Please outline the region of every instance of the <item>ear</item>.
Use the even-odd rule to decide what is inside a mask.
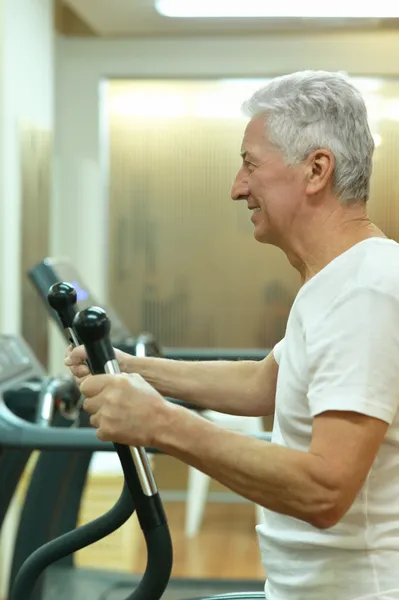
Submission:
[[[316,195],[331,184],[335,165],[335,160],[333,155],[329,149],[318,149],[309,155],[307,159],[307,194],[310,196]]]

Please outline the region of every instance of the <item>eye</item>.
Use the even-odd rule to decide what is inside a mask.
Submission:
[[[252,173],[255,168],[255,165],[249,161],[245,159],[243,161],[243,165],[245,169],[251,173]]]

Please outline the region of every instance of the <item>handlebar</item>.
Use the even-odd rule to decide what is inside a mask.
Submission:
[[[132,448],[119,444],[114,444],[115,449],[118,454],[124,474],[126,483],[135,505],[139,522],[144,534],[147,546],[147,567],[138,587],[129,599],[158,600],[164,592],[169,581],[172,568],[173,556],[171,539],[166,517],[147,455],[144,448]],[[115,358],[115,354],[109,337],[111,324],[104,310],[98,307],[91,307],[80,312],[75,316],[73,324],[75,331],[84,344],[89,361],[93,368],[93,374],[105,373],[116,374],[120,373],[119,365]]]
[[[146,570],[136,590],[129,595],[127,600],[158,600],[162,597],[170,578],[172,568],[173,554],[171,539],[166,517],[147,456],[145,448],[132,448],[119,444],[112,444],[117,453],[121,463],[125,479],[125,488],[129,493],[129,498],[125,490],[112,510],[95,521],[66,534],[39,548],[27,559],[16,576],[10,600],[26,600],[32,592],[35,583],[45,568],[59,559],[104,537],[120,526],[114,516],[121,516],[120,509],[127,510],[126,497],[130,504],[130,515],[136,507],[138,519],[146,540],[148,557]],[[58,284],[56,302],[52,293],[52,307],[56,310],[61,305],[63,323],[73,334],[69,338],[73,345],[77,345],[80,341],[85,345],[90,369],[93,375],[103,373],[118,374],[120,371],[109,336],[111,324],[105,312],[97,307],[92,307],[75,314],[71,327],[71,317],[73,313],[72,295],[69,284]],[[71,438],[88,434],[84,430],[66,431],[70,444]],[[34,430],[26,426],[19,429],[19,433],[30,432],[34,435]],[[58,446],[62,429],[56,432]],[[13,416],[14,426],[18,429],[17,417]],[[96,432],[90,431],[94,438]]]

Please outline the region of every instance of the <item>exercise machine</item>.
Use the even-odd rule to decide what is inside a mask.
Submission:
[[[111,341],[113,346],[134,355],[140,348],[142,343],[146,343],[147,356],[156,356],[160,353],[166,358],[188,360],[236,360],[240,359],[251,360],[261,360],[271,351],[267,349],[234,349],[220,348],[216,349],[208,348],[174,348],[164,347],[160,349],[153,337],[147,333],[139,336],[134,336],[120,317],[112,307],[99,302],[87,285],[76,268],[69,260],[51,257],[47,257],[30,268],[27,275],[49,313],[60,329],[64,334],[64,328],[58,314],[49,304],[47,298],[48,292],[51,286],[60,282],[68,282],[75,288],[77,295],[77,309],[81,310],[93,305],[101,307],[105,310],[112,323]]]
[[[78,413],[78,401],[80,397],[80,393],[72,377],[49,378],[31,350],[16,337],[2,335],[0,339],[0,380],[5,387],[3,394],[3,403],[15,416],[27,422],[50,424],[54,427],[70,426],[72,419],[75,423]],[[30,458],[33,449],[4,447],[0,446],[0,529],[3,522],[19,482]]]
[[[54,438],[53,451],[47,450],[40,453],[30,480],[17,534],[10,581],[11,586],[20,567],[32,552],[52,539],[76,527],[79,508],[91,456],[94,451],[107,449],[94,438],[94,446],[81,448],[74,446],[73,450],[61,448]],[[45,578],[41,578],[35,589],[34,600],[70,598],[71,593],[76,600],[81,598],[88,599],[108,598],[107,592],[113,598],[112,591],[134,586],[138,580],[138,575],[76,568],[72,556],[70,555],[57,562],[54,568],[47,569]],[[259,590],[262,584],[258,581],[186,579],[180,578],[171,580],[168,591],[181,597],[182,589],[187,595],[216,593],[217,591],[242,589],[244,586],[251,590]],[[69,342],[73,341],[74,332],[71,326],[74,315],[75,294],[71,286],[63,285],[59,291],[66,301],[61,316]],[[78,424],[82,427],[88,426],[88,416],[82,413]],[[55,387],[50,385],[44,397],[50,397],[47,405],[51,404],[51,390]],[[28,355],[23,359],[26,364],[33,360]],[[193,409],[198,408],[191,405],[185,405]],[[30,398],[31,407],[34,399]]]
[[[0,338],[0,388],[2,412],[12,416],[12,422],[0,422],[10,430],[16,419],[32,424],[49,425],[56,431],[61,427],[68,427],[75,426],[80,412],[79,407],[81,396],[73,377],[49,378],[31,350],[21,338],[3,334]],[[4,444],[0,442],[0,475],[1,483],[0,506],[0,529],[3,525],[5,518],[20,481],[35,448],[28,445],[16,445]],[[64,515],[65,521],[70,521],[71,512],[70,506],[66,503]]]
[[[138,517],[147,541],[148,551],[148,566],[144,577],[134,593],[129,598],[143,598],[149,600],[161,597],[169,578],[171,565],[171,548],[166,519],[144,449],[133,449],[133,460],[129,449],[116,445],[125,475],[127,489],[136,506]],[[94,523],[75,530],[51,542],[35,552],[23,565],[17,576],[11,593],[10,600],[28,599],[35,582],[46,566],[93,541],[104,536],[104,531],[109,532],[109,519],[106,515]],[[110,341],[107,336],[109,329],[109,322],[104,312],[97,308],[89,308],[76,315],[74,324],[81,342],[85,344],[88,354],[90,365],[93,372],[105,372],[118,373],[118,368]],[[77,430],[72,432],[76,438],[78,434],[95,433],[89,430],[84,432]],[[228,596],[238,598],[263,597],[263,592],[255,596]],[[63,446],[68,445],[65,436],[57,441]],[[162,546],[165,550],[155,557],[155,550]],[[46,445],[43,438],[39,442],[40,446]],[[150,543],[156,539],[156,546]],[[20,430],[24,430],[19,422]],[[80,442],[85,439],[81,435]],[[21,441],[21,435],[17,436]]]
[[[58,428],[27,422],[11,411],[4,401],[4,392],[12,387],[17,387],[30,378],[35,369],[35,359],[23,340],[14,337],[10,339],[18,352],[14,354],[12,364],[2,365],[0,383],[0,445],[2,449],[30,450],[52,450],[56,448],[71,451],[81,448],[114,449],[112,445],[99,443],[92,429]],[[99,539],[123,524],[135,509],[126,485],[120,500],[105,518],[101,518],[95,523],[71,532],[67,536],[79,531],[84,544]],[[9,598],[31,599],[37,577],[29,568],[20,571],[21,578],[17,577]],[[162,526],[162,513],[158,498],[155,494],[150,500],[150,510],[153,506],[153,514],[149,513],[145,522],[147,538],[150,548],[153,544],[158,545],[157,538],[151,530],[152,522],[158,518]],[[130,474],[132,466],[129,449],[121,448],[120,452],[128,480],[137,482],[138,477],[135,470]],[[66,557],[75,549],[68,544],[68,540],[63,539],[64,549],[57,558],[57,548],[52,548],[49,556],[50,562]],[[148,573],[157,566],[158,553],[153,551]],[[150,588],[155,590],[159,585],[155,578]],[[141,497],[138,485],[136,503],[140,504]],[[1,338],[2,350],[9,339]],[[160,572],[156,567],[156,573],[162,577],[162,565]],[[167,572],[169,565],[163,565]],[[163,539],[167,545],[167,540],[164,534]],[[54,540],[56,547],[58,540]]]

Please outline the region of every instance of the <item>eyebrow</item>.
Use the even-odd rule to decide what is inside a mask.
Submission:
[[[256,164],[257,160],[251,153],[244,149],[241,149],[240,154],[240,155],[243,159],[248,161],[252,161]]]

